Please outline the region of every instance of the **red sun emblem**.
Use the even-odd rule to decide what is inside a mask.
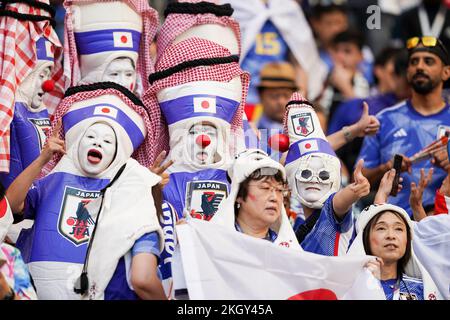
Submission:
[[[206,101],[202,101],[201,103],[201,107],[204,109],[208,109],[210,105],[208,101],[204,100]]]
[[[311,147],[311,145],[312,144],[309,143],[305,144],[305,148],[308,149],[312,148]]]
[[[128,42],[128,38],[124,35],[123,36],[122,35],[120,39],[122,43],[127,43]]]
[[[102,111],[104,113],[110,113],[110,109],[106,108],[102,108],[101,112]]]
[[[286,300],[338,300],[336,294],[332,291],[328,289],[320,288],[322,289],[317,289],[313,290],[305,291],[290,297]]]

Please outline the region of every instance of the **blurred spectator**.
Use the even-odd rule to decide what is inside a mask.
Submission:
[[[295,80],[295,71],[293,66],[287,62],[275,62],[266,64],[262,69],[259,76],[260,82],[257,86],[261,104],[255,111],[254,120],[259,130],[261,144],[260,148],[266,152],[274,159],[279,160],[281,157],[281,153],[270,148],[268,141],[270,137],[283,132],[283,119],[285,111],[285,107],[293,93],[298,89]]]
[[[434,38],[416,38],[408,41],[409,53],[409,61],[407,71],[407,79],[413,90],[411,99],[394,107],[383,110],[377,117],[381,125],[379,133],[372,137],[365,138],[361,152],[359,156],[365,159],[365,167],[364,172],[372,184],[376,184],[387,170],[392,169],[392,160],[395,154],[403,154],[402,172],[408,171],[409,174],[402,173],[405,187],[396,197],[390,198],[390,202],[402,206],[411,215],[412,211],[409,205],[410,182],[419,183],[420,168],[428,169],[435,165],[434,177],[425,190],[423,196],[423,202],[425,206],[434,203],[435,190],[439,187],[446,174],[441,168],[449,167],[447,151],[433,154],[433,161],[411,163],[409,158],[437,139],[446,134],[450,129],[450,105],[443,100],[442,95],[443,82],[450,78],[450,56],[442,43]]]
[[[347,0],[350,13],[350,19],[355,28],[363,32],[367,44],[370,48],[375,56],[378,56],[384,48],[392,44],[392,33],[398,16],[403,12],[417,5],[421,0]],[[376,5],[376,12],[372,9],[371,5]]]
[[[260,102],[256,86],[259,82],[259,72],[265,64],[273,62],[290,62],[296,70],[296,82],[303,95],[315,98],[319,95],[322,89],[322,85],[326,77],[326,67],[321,60],[314,42],[313,34],[300,6],[295,0],[220,0],[221,3],[230,3],[234,10],[233,17],[239,22],[242,35],[241,67],[250,73],[252,78],[245,107],[249,122],[253,120],[252,115],[254,106]]]
[[[360,119],[363,109],[363,102],[366,101],[369,106],[369,114],[374,115],[386,108],[394,105],[410,96],[410,90],[406,78],[407,58],[406,53],[398,49],[387,48],[377,57],[374,71],[378,84],[377,90],[378,94],[369,97],[365,99],[358,98],[343,102],[338,106],[329,123],[328,130],[328,134],[332,134],[340,130],[345,126],[349,126],[355,123]],[[351,144],[346,144],[336,152],[338,156],[343,161],[349,171],[351,171],[356,161],[362,145],[363,138],[355,138]]]
[[[331,119],[338,104],[346,100],[358,97],[368,97],[370,88],[368,82],[358,68],[363,59],[362,51],[363,43],[363,37],[357,32],[349,31],[345,31],[337,35],[332,41],[332,54],[334,65],[328,80],[328,84],[321,96],[320,103],[328,112],[328,118]]]
[[[419,5],[403,13],[397,20],[396,30],[400,33],[396,35],[402,40],[405,41],[410,38],[416,36],[433,36],[440,39],[446,48],[450,48],[450,12],[442,0],[422,0]]]
[[[360,30],[362,29],[351,25],[348,7],[345,0],[334,0],[332,1],[313,1],[310,16],[310,22],[316,37],[317,44],[319,48],[320,57],[326,64],[328,68],[328,73],[332,72],[334,62],[332,57],[333,47],[333,40],[338,34],[351,29]],[[372,67],[373,56],[369,47],[363,46],[362,48],[363,60],[359,63],[358,68],[370,84],[373,84]]]

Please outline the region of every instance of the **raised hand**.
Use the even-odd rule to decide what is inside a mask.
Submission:
[[[364,159],[360,159],[357,164],[356,166],[353,174],[354,182],[351,184],[349,186],[352,192],[354,192],[355,196],[359,199],[369,194],[370,190],[370,184],[367,178],[363,175],[362,171],[364,163]]]
[[[362,115],[360,119],[356,124],[356,129],[354,135],[358,137],[363,137],[367,135],[373,135],[377,133],[379,129],[380,125],[380,124],[378,120],[375,116],[371,115],[369,115],[369,107],[367,103],[363,101],[363,111]]]
[[[60,130],[62,127],[62,122],[63,121],[59,120],[56,125],[53,131],[51,136],[48,137],[39,157],[43,164],[45,164],[51,160],[54,154],[58,153],[61,154],[66,154],[65,147],[65,141],[59,138],[59,134]]]
[[[450,173],[449,171],[446,177],[443,181],[439,191],[445,196],[450,197]]]
[[[153,165],[148,169],[162,178],[161,182],[160,183],[161,187],[164,187],[169,181],[169,175],[166,171],[174,162],[173,160],[169,160],[166,164],[162,165],[162,163],[164,160],[166,156],[166,151],[162,151],[158,156],[155,161]]]
[[[443,149],[445,150],[440,150],[434,153],[431,162],[436,166],[441,168],[446,171],[449,171],[450,169],[450,164],[448,156],[448,152],[447,149]]]
[[[392,168],[393,169],[391,169],[385,173],[381,181],[376,195],[374,201],[375,204],[379,204],[386,203],[390,193],[391,193],[392,187],[396,172],[396,170]],[[401,177],[400,176],[397,192],[398,193],[402,190],[403,186],[402,187],[403,178]]]
[[[411,208],[413,212],[414,218],[417,221],[419,221],[425,217],[427,217],[423,207],[422,202],[423,193],[425,189],[432,180],[433,168],[430,168],[426,176],[425,175],[425,170],[422,168],[420,171],[420,179],[418,185],[414,182],[411,183],[411,191],[409,200]]]
[[[384,264],[382,258],[376,257],[376,258],[366,263],[365,268],[367,268],[373,275],[373,276],[379,280],[381,280],[381,269]]]

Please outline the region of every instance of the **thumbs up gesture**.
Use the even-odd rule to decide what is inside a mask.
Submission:
[[[373,135],[377,133],[379,129],[380,125],[379,121],[378,120],[375,116],[371,115],[369,115],[369,107],[367,103],[363,101],[363,111],[362,115],[360,119],[355,125],[356,125],[355,136],[359,137],[363,137],[367,135]]]
[[[354,192],[356,197],[359,199],[369,194],[370,190],[370,184],[368,180],[363,174],[362,172],[364,161],[363,159],[360,159],[357,164],[354,171],[353,175],[354,181],[351,185],[350,183],[350,189]]]
[[[52,133],[47,139],[46,143],[43,148],[39,157],[42,163],[45,164],[51,160],[54,154],[58,153],[62,154],[66,154],[65,147],[65,141],[59,138],[59,133],[62,127],[62,122],[63,121],[59,120],[54,128]]]

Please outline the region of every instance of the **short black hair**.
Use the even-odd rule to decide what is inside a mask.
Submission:
[[[385,66],[389,61],[394,60],[396,55],[402,51],[402,49],[397,47],[392,47],[388,46],[388,47],[383,48],[379,54],[376,57],[374,61],[374,66]]]
[[[395,57],[394,62],[394,71],[397,76],[406,76],[408,65],[409,60],[409,56],[407,51],[406,49],[402,49]]]
[[[323,4],[320,4],[313,6],[311,10],[311,18],[316,19],[320,19],[323,15],[332,13],[337,12],[339,12],[345,15],[349,14],[348,13],[348,9],[346,5],[340,4],[342,5],[334,4],[325,5]]]
[[[363,244],[366,255],[373,255],[370,244],[370,236],[371,230],[382,216],[386,213],[390,212],[402,220],[406,227],[407,236],[407,240],[405,254],[398,260],[397,265],[397,277],[401,276],[405,271],[406,266],[412,256],[412,247],[411,249],[412,236],[410,228],[408,223],[402,215],[396,211],[387,210],[380,212],[373,217],[367,224],[364,228],[363,233]]]
[[[337,46],[338,44],[345,43],[351,43],[356,45],[359,49],[360,50],[362,50],[364,43],[364,39],[361,33],[357,31],[350,30],[346,30],[338,34],[333,38],[332,42],[333,46]]]

